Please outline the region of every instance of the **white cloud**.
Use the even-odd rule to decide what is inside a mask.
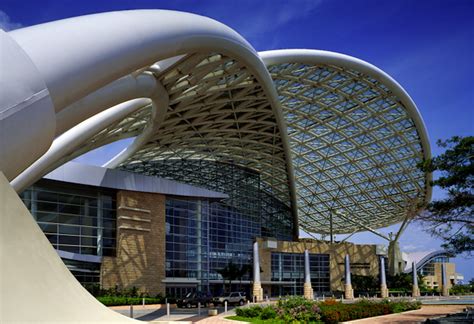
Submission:
[[[23,27],[21,23],[13,22],[10,18],[4,11],[0,10],[0,29],[3,29],[4,31],[8,31],[16,29]]]
[[[209,3],[204,2],[199,7],[197,12],[211,17],[216,20],[222,22],[232,28],[244,37],[257,50],[277,48],[280,42],[277,30],[296,23],[303,18],[312,17],[316,18],[318,11],[325,0],[301,0],[295,1],[275,0],[273,1],[246,1],[236,2],[230,1],[212,2],[212,9]]]

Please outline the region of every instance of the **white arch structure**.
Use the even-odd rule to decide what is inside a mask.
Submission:
[[[430,157],[430,149],[425,126],[415,104],[401,86],[381,70],[365,62],[342,54],[311,50],[285,50],[257,53],[247,41],[227,26],[208,18],[187,13],[155,10],[140,10],[98,14],[67,19],[7,32],[0,31],[2,52],[0,90],[0,169],[17,193],[60,165],[93,149],[124,138],[134,137],[134,142],[105,166],[139,169],[141,164],[182,159],[215,161],[235,164],[258,171],[266,190],[290,208],[295,221],[306,231],[326,234],[349,233],[386,226],[402,221],[413,205],[426,203],[430,198],[429,175],[418,171],[417,162]],[[91,300],[78,284],[70,284],[72,279],[26,210],[14,201],[11,189],[5,188],[0,195],[1,200],[12,201],[8,208],[5,202],[0,216],[11,224],[1,228],[2,270],[7,257],[12,259],[4,272],[12,275],[21,262],[4,246],[15,238],[6,233],[6,227],[22,226],[48,252],[47,259],[57,259],[53,265],[34,255],[37,251],[23,241],[16,247],[32,254],[32,266],[45,272],[52,267],[62,273],[51,277],[43,274],[44,287],[64,287],[79,299]],[[62,310],[54,315],[46,305],[56,296],[37,290],[42,298],[34,316],[46,321],[72,319],[78,321],[121,320],[90,301],[87,306],[90,311],[79,314],[75,305],[62,300]],[[20,315],[9,310],[11,296],[1,300],[0,319],[10,322]],[[15,288],[2,276],[1,298],[27,287],[14,280]],[[36,278],[34,273],[27,273],[22,279],[27,284]]]

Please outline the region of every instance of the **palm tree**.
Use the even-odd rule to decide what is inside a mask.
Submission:
[[[226,288],[225,284],[226,280],[229,280],[229,287],[231,284],[232,280],[237,280],[235,279],[239,278],[240,272],[241,269],[235,264],[231,261],[225,266],[225,267],[216,271],[222,276],[223,280],[223,285],[224,291],[225,293]]]
[[[238,277],[240,281],[239,282],[239,292],[241,289],[242,278],[248,273],[251,273],[252,269],[252,265],[250,264],[243,264],[240,268],[239,270]]]

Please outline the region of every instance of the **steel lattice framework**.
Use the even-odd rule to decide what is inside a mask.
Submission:
[[[274,195],[289,205],[289,193],[285,159],[282,142],[272,108],[263,90],[251,72],[235,60],[223,55],[214,54],[208,55],[196,54],[185,57],[158,75],[157,78],[166,89],[170,97],[169,104],[164,120],[157,128],[144,145],[121,165],[125,165],[162,160],[199,160],[206,159],[233,163],[256,170],[261,174],[263,180]]]
[[[270,65],[269,70],[277,88],[287,122],[296,176],[300,225],[307,231],[323,233],[344,233],[363,230],[362,223],[377,228],[402,221],[415,201],[426,201],[426,176],[416,165],[423,160],[423,150],[417,128],[403,104],[385,85],[375,79],[357,71],[333,65],[312,65],[297,63]]]

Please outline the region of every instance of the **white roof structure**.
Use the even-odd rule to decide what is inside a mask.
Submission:
[[[305,231],[326,234],[350,233],[387,226],[402,221],[430,199],[429,175],[419,171],[417,164],[430,156],[428,137],[421,117],[414,103],[400,85],[378,68],[352,57],[330,52],[310,50],[283,50],[258,53],[235,31],[211,19],[185,13],[143,10],[84,16],[22,29],[5,34],[18,44],[36,67],[45,84],[54,109],[56,136],[50,148],[24,171],[12,170],[7,173],[18,192],[65,162],[91,150],[124,138],[135,138],[130,146],[106,164],[107,167],[139,166],[153,161],[206,160],[235,164],[259,172],[266,191],[290,207],[295,219]],[[61,52],[45,46],[54,31],[54,46],[61,46]]]

